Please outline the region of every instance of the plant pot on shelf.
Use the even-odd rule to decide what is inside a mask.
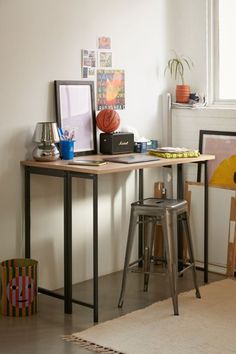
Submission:
[[[176,102],[179,103],[187,103],[189,102],[190,92],[190,86],[188,85],[176,85]]]

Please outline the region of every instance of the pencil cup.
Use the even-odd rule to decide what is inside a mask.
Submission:
[[[75,140],[61,140],[60,143],[61,152],[61,156],[63,160],[69,160],[73,159],[74,155],[74,146]]]

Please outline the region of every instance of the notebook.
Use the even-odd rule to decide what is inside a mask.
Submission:
[[[70,160],[68,164],[71,165],[82,165],[93,166],[97,166],[106,165],[107,163],[106,161],[102,160],[89,160],[73,159],[75,160]]]
[[[136,155],[120,156],[112,157],[108,157],[102,158],[106,161],[117,163],[124,163],[126,164],[139,163],[152,161],[156,161],[161,160],[158,158],[150,155],[142,154],[138,154]]]

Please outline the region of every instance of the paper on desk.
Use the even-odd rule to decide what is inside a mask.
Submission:
[[[192,149],[190,149],[183,147],[162,147],[155,150],[158,152],[168,152],[179,153],[192,151]]]

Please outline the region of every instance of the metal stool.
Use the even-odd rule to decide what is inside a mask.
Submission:
[[[198,286],[195,265],[188,213],[187,204],[185,200],[149,198],[148,198],[143,200],[138,201],[131,204],[131,209],[129,229],[126,250],[121,291],[118,306],[122,308],[124,296],[132,246],[135,234],[135,230],[137,223],[140,223],[139,217],[143,216],[143,222],[149,225],[148,231],[144,241],[144,253],[143,257],[144,263],[144,290],[147,290],[149,278],[153,244],[156,223],[162,224],[165,250],[170,287],[171,294],[173,305],[174,315],[179,315],[178,306],[177,279],[178,275],[182,274],[186,270],[191,268],[197,298],[201,298]],[[178,244],[177,227],[179,219],[181,221],[186,238],[190,263],[180,272],[178,272]]]

